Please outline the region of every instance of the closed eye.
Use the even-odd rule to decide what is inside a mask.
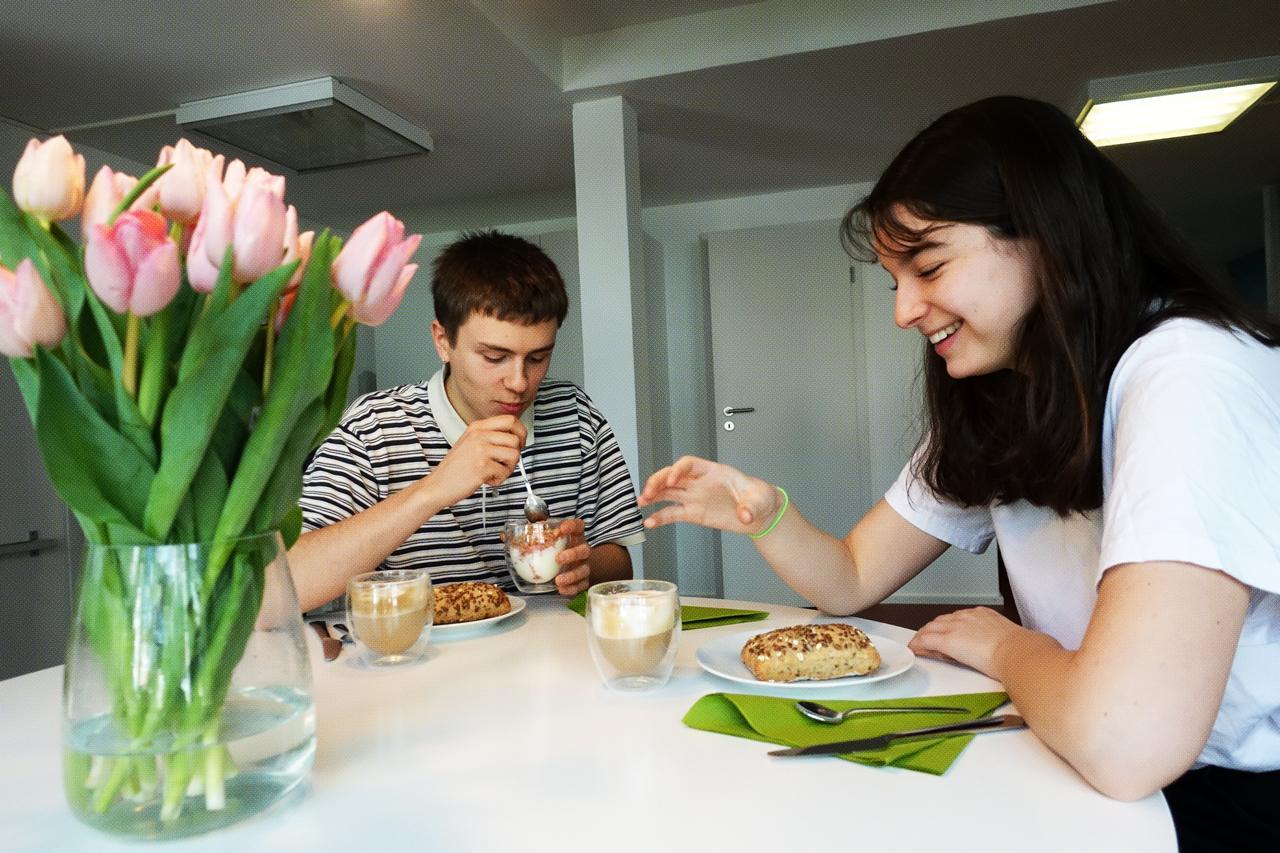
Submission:
[[[927,280],[933,278],[945,264],[940,262],[920,271],[918,275],[921,278]]]

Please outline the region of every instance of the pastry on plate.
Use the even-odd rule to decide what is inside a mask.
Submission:
[[[511,603],[506,593],[494,584],[474,581],[441,585],[434,587],[434,624],[439,625],[469,622],[501,616],[511,611]]]
[[[743,645],[740,659],[759,681],[788,682],[800,680],[822,680],[854,675],[864,675],[874,671],[880,666],[881,658],[870,638],[859,628],[841,623],[799,625],[782,628],[753,636]]]

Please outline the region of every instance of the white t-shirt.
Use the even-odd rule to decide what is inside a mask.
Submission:
[[[1094,606],[1098,582],[1110,567],[1131,562],[1180,561],[1220,570],[1252,588],[1250,603],[1219,714],[1198,763],[1253,770],[1280,769],[1280,350],[1200,321],[1175,318],[1130,345],[1112,376],[1105,406],[1102,442],[1103,506],[1098,511],[1061,518],[1050,510],[1024,503],[964,508],[940,501],[905,468],[885,498],[898,513],[921,530],[956,546],[979,554],[996,538],[1025,626],[1052,636],[1068,649],[1079,648]]]

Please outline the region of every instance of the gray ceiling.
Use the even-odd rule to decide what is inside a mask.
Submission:
[[[185,101],[332,74],[432,133],[434,153],[319,173],[288,175],[289,199],[312,220],[346,229],[383,207],[451,227],[468,224],[465,213],[520,198],[541,216],[573,213],[572,102],[620,92],[634,104],[639,118],[642,197],[646,206],[872,179],[904,141],[940,112],[985,95],[1007,92],[1044,98],[1075,114],[1090,78],[1280,53],[1279,0],[1121,0],[939,29],[947,2],[877,0],[764,2],[745,10],[722,0],[598,0],[474,0],[465,3],[415,0],[225,0],[221,2],[47,2],[0,5],[0,115],[44,131],[112,121],[111,125],[67,133],[75,141],[144,162],[180,134],[171,116],[119,120],[171,111]],[[1112,155],[1218,261],[1234,258],[1261,246],[1261,186],[1280,183],[1280,92],[1274,92],[1223,134],[1113,148]],[[564,90],[554,70],[563,45],[609,46],[616,52],[639,40],[646,25],[715,25],[742,11],[768,14],[789,8],[847,28],[862,14],[900,14],[903,34],[687,69],[636,76],[601,88]],[[1027,11],[1070,5],[1070,0],[1021,0]],[[989,0],[958,0],[950,6],[991,7]],[[779,40],[764,27],[759,42]]]

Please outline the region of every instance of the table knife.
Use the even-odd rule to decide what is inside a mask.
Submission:
[[[852,740],[846,740],[810,746],[770,751],[770,756],[835,755],[884,749],[894,742],[903,740],[924,739],[952,733],[976,733],[1025,727],[1025,721],[1018,715],[1004,714],[963,722],[925,728],[886,733],[878,736]]]
[[[342,648],[342,642],[338,639],[330,635],[326,621],[321,620],[314,620],[309,623],[315,630],[320,637],[324,659],[327,661],[332,661],[336,659],[340,653]]]

